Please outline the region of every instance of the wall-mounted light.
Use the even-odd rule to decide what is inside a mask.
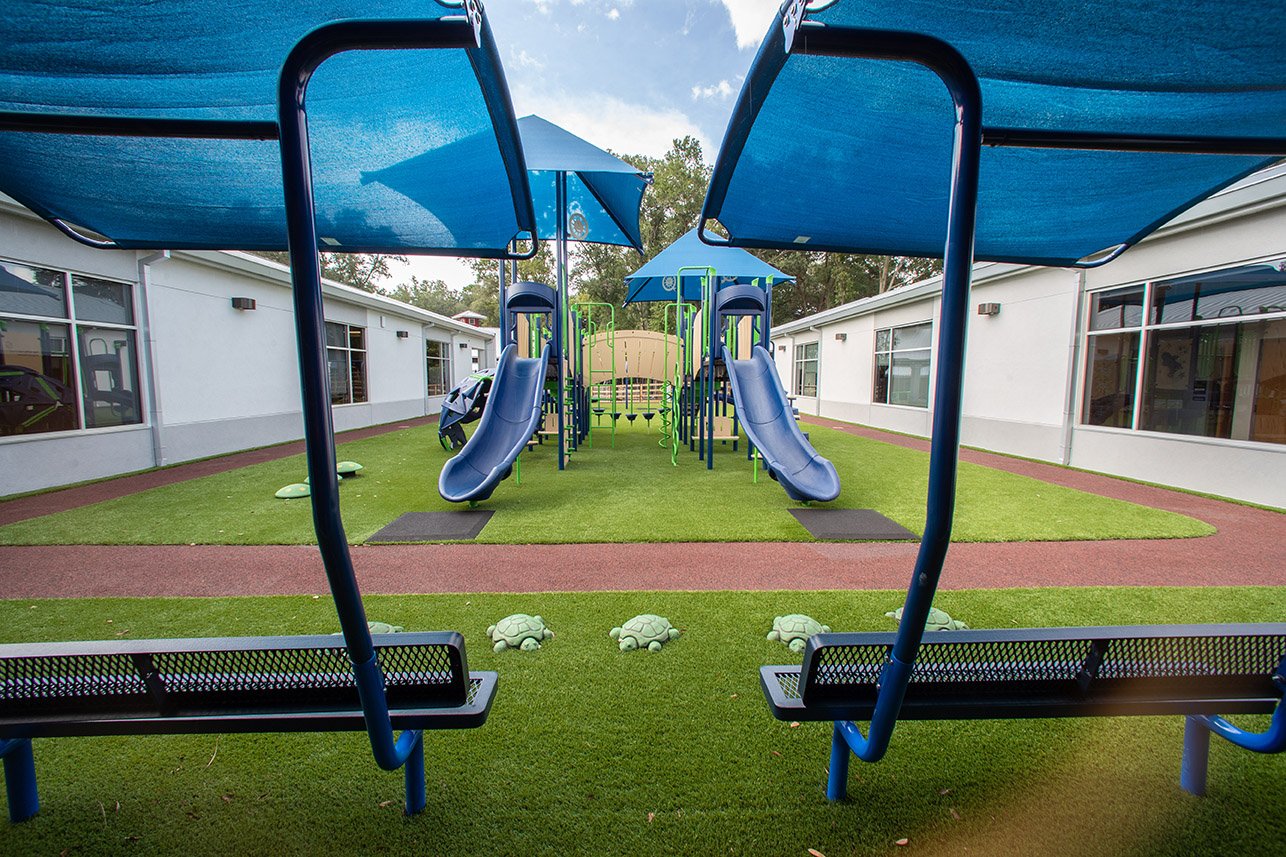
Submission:
[[[985,316],[994,316],[998,314],[1001,307],[1000,303],[991,302],[989,303],[980,303],[977,307],[977,314]]]
[[[396,330],[396,338],[401,339],[408,339],[410,334],[408,330]]]
[[[847,333],[842,332],[840,333],[836,333],[834,337],[836,341],[843,342],[847,341]]]
[[[256,310],[256,303],[255,299],[246,297],[231,297],[231,303],[234,308],[241,311]]]
[[[786,347],[783,343],[783,345],[779,345],[777,350],[780,352],[784,352],[786,351]]]
[[[468,342],[461,342],[458,347],[461,349],[467,349],[470,347]]]

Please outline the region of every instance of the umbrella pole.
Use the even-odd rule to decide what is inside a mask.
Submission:
[[[565,425],[565,402],[566,372],[565,357],[568,334],[566,329],[567,311],[567,286],[566,267],[567,245],[566,239],[567,219],[567,198],[566,173],[561,171],[556,174],[557,242],[556,264],[557,268],[557,283],[559,298],[557,329],[555,338],[557,351],[557,398],[558,454],[558,470],[564,470],[566,466]]]

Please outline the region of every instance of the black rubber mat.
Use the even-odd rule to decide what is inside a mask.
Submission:
[[[873,510],[843,509],[806,509],[791,508],[790,512],[810,533],[814,538],[837,540],[918,540],[919,536]]]
[[[404,514],[369,538],[366,543],[382,543],[449,540],[469,540],[477,537],[493,515],[493,510],[469,510],[448,512],[414,512]]]

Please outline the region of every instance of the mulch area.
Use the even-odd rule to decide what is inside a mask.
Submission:
[[[722,543],[712,544],[474,545],[383,545],[352,548],[361,589],[367,593],[514,592],[631,590],[810,589],[905,589],[918,547],[912,543]],[[940,585],[945,589],[1057,586],[1286,585],[1286,515],[1270,511],[967,449],[960,458],[1054,483],[1189,515],[1216,526],[1217,534],[1195,539],[952,545]],[[116,596],[217,596],[326,593],[325,575],[315,546],[44,546],[0,548],[0,591],[8,598]],[[809,420],[890,443],[927,449],[922,441],[809,416]],[[221,470],[251,462],[240,455],[127,479],[140,486],[145,478],[184,470],[190,479],[203,474],[195,469],[237,460]],[[120,496],[123,479],[101,484]],[[242,455],[295,452],[276,447]],[[56,493],[91,496],[86,487]]]

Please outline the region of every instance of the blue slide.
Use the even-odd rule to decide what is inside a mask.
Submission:
[[[840,493],[839,477],[833,464],[815,451],[796,424],[793,411],[769,353],[761,346],[755,345],[750,360],[732,360],[730,351],[725,347],[724,353],[738,418],[749,439],[763,456],[770,472],[792,499],[799,501],[833,501]]]
[[[550,346],[546,347],[540,358],[521,358],[517,356],[516,345],[511,343],[501,354],[486,406],[476,430],[460,452],[443,466],[439,481],[439,492],[444,499],[453,502],[480,501],[489,498],[497,484],[509,475],[513,464],[537,429],[541,418],[545,378]]]

